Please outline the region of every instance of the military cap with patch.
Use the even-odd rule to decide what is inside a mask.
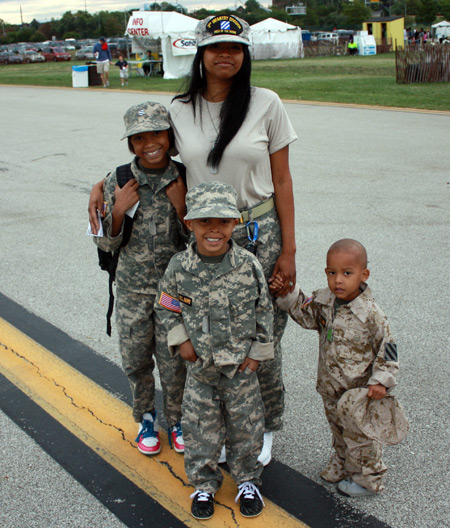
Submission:
[[[203,218],[240,218],[241,215],[236,204],[236,192],[233,186],[217,181],[200,183],[194,187],[187,193],[186,198],[187,215],[185,216],[185,220],[189,220]]]
[[[250,26],[246,21],[231,15],[219,15],[217,16],[211,16],[199,22],[196,28],[196,39],[198,47],[206,46],[211,44],[223,42],[237,42],[248,46],[251,45],[249,38],[250,30]]]
[[[356,428],[369,438],[386,445],[395,445],[401,442],[406,436],[409,429],[409,424],[404,412],[403,408],[396,398],[390,394],[379,400],[368,398],[368,388],[356,388],[346,391],[338,401],[337,412],[343,426],[346,427]]]
[[[131,107],[127,111],[124,116],[126,131],[122,138],[123,139],[139,133],[151,131],[167,130],[171,127],[167,109],[161,104],[153,102],[146,102]]]

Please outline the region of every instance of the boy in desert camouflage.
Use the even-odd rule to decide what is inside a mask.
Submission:
[[[236,206],[236,193],[233,187],[220,181],[200,184],[191,189],[186,196],[187,214],[184,221],[196,238],[186,250],[173,257],[160,284],[158,312],[168,331],[168,344],[173,354],[180,355],[189,364],[184,396],[182,426],[185,443],[185,469],[190,482],[195,487],[191,509],[193,517],[203,520],[210,518],[214,512],[214,496],[220,487],[223,479],[218,463],[222,447],[225,443],[227,461],[233,478],[239,489],[236,501],[240,499],[240,511],[243,516],[252,517],[260,514],[264,504],[259,491],[263,466],[257,459],[263,444],[264,412],[256,371],[259,361],[272,359],[274,354],[272,330],[273,320],[273,307],[262,267],[255,256],[231,240],[232,233],[241,215]]]
[[[319,354],[317,390],[322,397],[326,415],[333,437],[334,451],[327,465],[320,475],[326,481],[335,483],[342,494],[353,497],[359,497],[373,495],[383,490],[382,476],[387,469],[382,460],[382,443],[397,443],[387,439],[396,428],[405,429],[405,420],[394,398],[386,395],[396,384],[395,376],[398,369],[397,347],[391,333],[387,318],[377,305],[366,282],[370,273],[367,267],[367,255],[364,246],[355,240],[345,239],[336,242],[328,249],[326,271],[328,288],[317,290],[308,298],[297,285],[293,292],[277,300],[278,305],[289,312],[290,316],[304,328],[315,330],[319,333]],[[390,417],[389,423],[376,423],[378,435],[367,436],[369,423],[377,414],[377,408]],[[278,275],[268,288],[274,293],[281,288],[283,282]],[[366,405],[363,417],[354,415],[354,411],[361,402]],[[390,418],[394,415],[397,410],[397,423]],[[399,438],[405,431],[398,431]]]

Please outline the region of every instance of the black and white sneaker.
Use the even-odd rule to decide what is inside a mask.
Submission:
[[[235,500],[236,504],[240,498],[240,513],[245,517],[255,517],[259,515],[265,505],[263,499],[257,486],[251,482],[245,482],[238,486],[239,491]]]
[[[205,520],[209,519],[213,516],[214,512],[214,494],[197,490],[189,497],[192,499],[191,512],[194,518],[201,520]]]

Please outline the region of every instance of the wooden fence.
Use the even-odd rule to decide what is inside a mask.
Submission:
[[[450,46],[445,44],[423,45],[418,50],[413,47],[409,47],[405,50],[396,50],[396,82],[402,84],[432,82],[450,82]]]

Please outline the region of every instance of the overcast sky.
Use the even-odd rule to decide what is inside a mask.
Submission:
[[[28,23],[35,19],[41,22],[47,21],[53,18],[60,18],[65,12],[70,11],[75,13],[80,10],[86,10],[91,14],[101,11],[120,11],[143,7],[144,3],[153,3],[144,1],[130,2],[126,0],[34,0],[0,0],[0,18],[6,22],[12,24],[21,24],[21,18],[20,8],[22,8],[22,18],[24,23]],[[199,8],[214,9],[233,8],[246,2],[239,0],[184,0],[179,3],[189,11],[192,11]],[[177,1],[175,0],[169,3],[176,5]],[[260,3],[265,6],[265,1]]]

